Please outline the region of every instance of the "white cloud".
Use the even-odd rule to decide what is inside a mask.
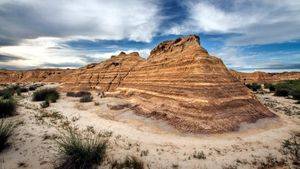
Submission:
[[[46,66],[65,65],[68,67],[83,65],[95,61],[99,61],[110,57],[111,55],[116,54],[121,51],[117,51],[110,53],[106,53],[94,51],[75,49],[63,44],[68,41],[81,39],[98,40],[118,40],[127,39],[137,41],[149,42],[153,36],[157,33],[161,20],[159,14],[160,8],[156,0],[131,0],[127,1],[119,0],[78,0],[74,1],[68,0],[63,1],[59,0],[0,0],[0,54],[1,53],[25,58],[25,60],[10,60],[0,65],[6,67],[10,66],[23,68],[27,67],[31,68],[33,67]],[[144,56],[145,50],[139,49],[142,53]]]
[[[12,59],[0,64],[3,67],[30,68],[34,68],[36,67],[43,68],[50,67],[73,68],[80,66],[83,66],[92,62],[99,62],[103,60],[108,59],[113,55],[119,54],[122,50],[118,50],[111,52],[100,52],[93,50],[86,50],[74,49],[64,44],[66,39],[56,38],[49,38],[43,37],[35,39],[24,40],[19,44],[15,46],[5,46],[0,48],[0,54],[10,55],[11,56],[23,58],[24,59]],[[136,49],[131,49],[123,51],[127,53],[135,52],[139,52],[141,57],[147,58],[150,52],[150,49]]]
[[[44,1],[36,0],[2,0],[0,4],[0,20],[1,26],[0,31],[1,35],[0,38],[28,39],[47,36],[56,37],[77,37],[95,39],[122,39],[126,38],[137,41],[149,41],[156,32],[160,23],[159,10],[159,6],[152,0],[132,0],[128,1],[118,0],[80,0],[74,1],[48,0]]]
[[[278,43],[288,41],[300,38],[300,1],[288,0],[283,1],[275,0],[255,0],[249,1],[245,0],[235,1],[230,1],[229,7],[224,7],[228,1],[211,1],[200,0],[196,1],[185,1],[184,5],[188,8],[189,17],[183,25],[176,25],[166,32],[170,33],[181,34],[202,32],[211,33],[235,33],[240,35],[228,40],[228,45],[238,46],[243,45]]]

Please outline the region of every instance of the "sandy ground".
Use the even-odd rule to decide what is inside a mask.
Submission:
[[[18,115],[7,119],[18,122],[18,126],[8,142],[12,145],[0,153],[0,169],[28,168],[37,169],[53,168],[60,156],[55,140],[60,134],[64,127],[68,126],[72,126],[76,127],[84,132],[103,133],[109,136],[109,146],[104,164],[98,168],[110,168],[112,161],[116,160],[120,161],[128,155],[132,155],[137,157],[144,162],[146,168],[206,168],[210,169],[233,168],[263,168],[267,165],[277,168],[288,168],[289,162],[283,154],[281,148],[282,141],[290,137],[291,133],[296,132],[300,132],[299,104],[295,104],[293,100],[289,99],[276,97],[271,94],[256,94],[260,101],[266,105],[279,116],[277,119],[263,119],[254,124],[241,124],[240,131],[223,134],[213,135],[194,135],[181,133],[163,121],[143,117],[135,115],[128,107],[120,110],[110,110],[111,105],[118,105],[127,104],[124,100],[110,97],[106,98],[101,98],[94,93],[94,98],[93,102],[87,103],[80,103],[78,98],[65,97],[65,93],[61,93],[61,97],[56,103],[52,103],[49,108],[41,109],[38,102],[31,102],[31,93],[25,93],[22,97],[18,97],[19,106],[17,111]],[[205,159],[200,159],[194,156],[200,152],[204,153]]]

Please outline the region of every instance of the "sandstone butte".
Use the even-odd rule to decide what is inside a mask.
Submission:
[[[146,59],[141,58],[137,52],[127,54],[122,52],[117,56],[112,56],[111,59],[98,63],[91,64],[81,68],[72,70],[60,70],[54,69],[42,71],[43,70],[17,72],[5,71],[0,72],[0,82],[35,82],[39,81],[46,82],[56,82],[61,83],[61,89],[65,91],[84,90],[93,90],[106,92],[112,95],[126,99],[134,106],[130,107],[138,114],[148,117],[152,117],[164,120],[179,130],[192,133],[220,133],[230,131],[238,130],[241,123],[251,123],[263,118],[274,117],[276,116],[260,103],[252,93],[226,68],[221,59],[210,55],[205,49],[201,47],[198,36],[192,35],[161,43],[151,51],[150,56]]]

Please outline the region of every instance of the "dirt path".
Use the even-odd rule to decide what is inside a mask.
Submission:
[[[11,120],[20,122],[13,136],[10,138],[11,146],[0,154],[0,169],[29,168],[53,168],[53,165],[59,157],[55,140],[59,135],[59,133],[65,126],[74,126],[85,132],[104,133],[111,135],[109,138],[109,146],[106,159],[101,168],[110,168],[110,163],[115,160],[123,159],[127,155],[133,155],[141,159],[148,168],[211,168],[215,169],[228,168],[256,168],[264,166],[267,164],[271,166],[281,166],[286,159],[281,150],[282,141],[290,137],[290,133],[295,132],[300,132],[298,115],[289,116],[280,109],[273,109],[279,117],[278,119],[263,119],[254,124],[242,124],[239,132],[235,132],[218,135],[196,135],[184,134],[177,131],[165,122],[147,118],[135,115],[130,109],[126,108],[119,110],[110,110],[110,105],[124,104],[125,101],[117,98],[103,98],[97,97],[94,93],[94,101],[89,103],[79,103],[78,98],[74,98],[66,97],[64,92],[57,103],[53,103],[50,107],[43,110],[39,107],[39,103],[30,101],[30,94],[25,95],[19,102],[18,115],[10,118]],[[265,104],[269,106],[269,100],[276,105],[281,105],[290,110],[293,114],[297,114],[298,109],[292,107],[296,105],[290,102],[290,100],[267,95],[258,95],[259,99]]]

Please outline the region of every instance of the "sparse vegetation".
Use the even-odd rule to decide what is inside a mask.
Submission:
[[[38,87],[39,86],[35,84],[30,86],[29,86],[28,90],[29,88],[29,91],[33,91],[37,89]]]
[[[0,97],[4,99],[8,99],[12,98],[14,94],[18,91],[19,91],[19,88],[21,88],[17,85],[13,85],[9,86],[2,90],[0,90]]]
[[[54,88],[44,88],[46,89],[42,89],[34,92],[33,95],[33,96],[32,100],[35,101],[44,101],[48,100],[50,102],[56,102],[57,99],[59,99],[59,95],[58,91]]]
[[[103,141],[100,137],[96,136],[91,138],[91,137],[86,138],[72,129],[69,129],[67,133],[62,135],[62,137],[57,140],[58,145],[60,150],[63,155],[61,163],[55,168],[62,169],[88,169],[93,167],[96,165],[100,165],[105,155],[106,149],[106,141]]]
[[[267,84],[265,84],[264,87],[268,89],[269,89],[270,92],[274,92],[276,88],[275,89],[275,85],[271,83]]]
[[[149,154],[149,150],[142,150],[140,155],[141,157],[146,156]]]
[[[261,162],[259,163],[257,168],[260,169],[265,169],[274,168],[281,167],[285,165],[285,160],[283,159],[279,160],[271,154],[270,154],[265,158],[267,159],[263,161],[259,161]]]
[[[287,139],[282,142],[282,148],[285,155],[292,161],[293,165],[298,166],[300,165],[300,133],[294,133],[291,138]]]
[[[276,96],[280,96],[287,97],[289,95],[289,91],[287,89],[281,88],[283,89],[276,89],[275,94]]]
[[[1,98],[0,96],[0,118],[6,117],[14,115],[14,114],[16,110],[16,103],[14,99],[12,98],[7,99],[5,98]]]
[[[80,98],[80,102],[91,102],[93,99],[94,98],[90,95],[85,95]]]
[[[195,151],[193,155],[194,158],[201,159],[206,159],[206,157],[203,151]]]
[[[288,81],[282,82],[275,85],[275,95],[278,96],[283,96],[285,97],[291,95],[293,98],[294,99],[299,101],[300,99],[300,80],[290,80]]]
[[[247,87],[253,91],[257,91],[261,89],[261,85],[256,83],[251,83],[253,84],[246,84]]]
[[[6,89],[2,89],[4,90],[0,90],[0,97],[4,99],[8,99],[12,98],[13,94],[14,94],[12,90]]]
[[[124,161],[120,163],[116,161],[113,162],[111,168],[114,169],[123,169],[127,168],[130,169],[144,169],[144,163],[140,160],[137,158],[133,156],[127,156],[125,160],[126,161]]]
[[[10,122],[6,122],[5,120],[0,120],[0,152],[8,145],[7,140],[8,142],[8,139],[12,134],[15,127],[15,124]]]

